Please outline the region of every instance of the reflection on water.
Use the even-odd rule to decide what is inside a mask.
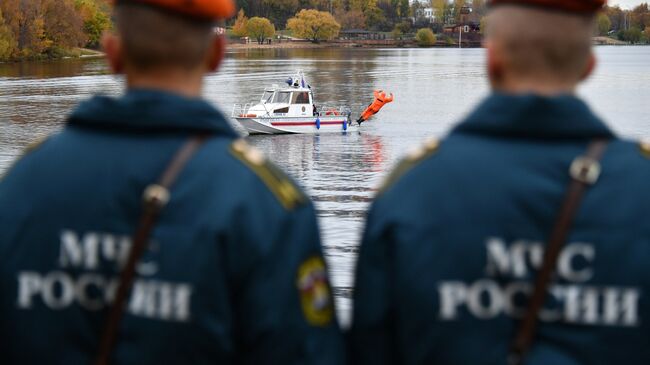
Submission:
[[[343,134],[268,136],[249,137],[250,143],[265,151],[273,160],[288,171],[307,191],[315,202],[341,314],[348,319],[353,268],[366,210],[380,182],[399,157],[429,136],[441,136],[488,92],[483,69],[483,49],[429,49],[380,50],[357,49],[257,49],[231,52],[219,73],[208,77],[205,97],[229,114],[233,105],[258,99],[264,87],[274,83],[280,84],[297,69],[303,70],[313,87],[317,104],[352,105],[357,115],[372,99],[372,89],[381,88],[395,93],[395,102],[384,108],[374,121],[364,124],[360,132]],[[0,174],[6,169],[23,147],[36,138],[60,129],[66,116],[77,103],[95,93],[118,95],[123,88],[121,78],[108,75],[103,60],[92,59],[18,64],[0,64]],[[647,72],[647,63],[650,58],[650,47],[598,48],[600,64],[595,76],[580,90],[597,112],[606,118],[614,129],[625,136],[650,136],[650,108],[647,103],[650,92],[650,76]]]

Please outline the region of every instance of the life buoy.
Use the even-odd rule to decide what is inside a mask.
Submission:
[[[341,115],[341,113],[335,109],[331,109],[329,110],[324,114],[328,116],[331,115],[337,116]]]

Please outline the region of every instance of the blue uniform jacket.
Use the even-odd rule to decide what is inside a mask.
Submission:
[[[141,210],[141,197],[145,187],[156,181],[178,148],[192,135],[206,132],[213,135],[183,170],[171,192],[171,199],[154,230],[149,249],[138,266],[138,274],[119,333],[113,364],[338,364],[344,356],[341,337],[335,317],[313,206],[297,187],[259,154],[240,141],[223,116],[205,101],[155,91],[135,90],[118,99],[96,97],[84,103],[72,114],[64,130],[25,155],[0,182],[0,363],[9,364],[89,364],[94,357],[107,306],[114,294],[118,272],[124,263]]]
[[[650,207],[650,161],[637,144],[618,139],[580,100],[572,96],[550,97],[496,94],[490,97],[440,144],[432,143],[409,157],[372,206],[358,261],[353,320],[350,336],[353,364],[506,364],[507,351],[516,330],[517,319],[522,317],[533,278],[542,261],[544,248],[569,183],[570,162],[585,152],[588,142],[597,138],[612,139],[602,161],[602,175],[597,184],[586,192],[568,240],[559,258],[557,270],[540,318],[540,325],[527,364],[575,365],[580,364],[650,364],[650,221],[647,214]]]

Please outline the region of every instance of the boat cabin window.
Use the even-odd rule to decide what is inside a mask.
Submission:
[[[309,93],[307,92],[294,92],[293,95],[293,99],[292,104],[309,104]]]
[[[273,95],[274,95],[274,91],[265,91],[262,97],[261,102],[264,103],[271,103]]]
[[[276,103],[280,103],[289,104],[291,99],[291,92],[277,92],[275,95],[273,102]]]

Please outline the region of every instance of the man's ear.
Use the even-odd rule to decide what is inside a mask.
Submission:
[[[592,50],[590,53],[587,65],[582,75],[581,76],[580,81],[584,81],[585,80],[592,74],[596,67],[597,62],[594,54]]]
[[[494,43],[490,41],[486,41],[484,44],[486,49],[487,59],[486,63],[487,67],[487,74],[491,84],[493,88],[497,88],[502,83],[504,70],[504,63],[503,59],[500,54],[498,48]]]
[[[106,58],[111,69],[113,73],[118,74],[123,73],[124,69],[123,51],[122,44],[120,37],[114,34],[109,33],[105,33],[102,38],[102,47],[106,55]]]
[[[213,40],[213,43],[210,49],[207,60],[207,72],[213,72],[217,71],[223,60],[225,53],[226,46],[226,42],[225,37],[221,35],[216,35]]]

